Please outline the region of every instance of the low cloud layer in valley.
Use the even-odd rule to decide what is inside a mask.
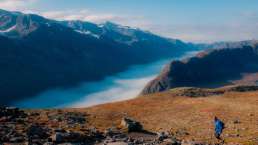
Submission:
[[[156,77],[160,72],[164,65],[171,61],[172,59],[167,59],[144,65],[138,65],[130,67],[127,71],[118,74],[113,76],[108,77],[104,80],[95,82],[82,84],[76,87],[69,89],[60,89],[50,90],[42,93],[30,99],[28,99],[12,104],[15,106],[29,108],[52,108],[73,107],[77,108],[78,107],[86,107],[98,104],[117,101],[125,100],[133,98],[137,96],[148,82]],[[194,52],[189,52],[182,57],[188,57],[192,56],[199,51],[192,51]],[[171,58],[174,59],[179,59],[180,57],[176,58]]]
[[[69,89],[62,89],[50,90],[38,95],[33,97],[32,99],[24,100],[13,105],[20,107],[37,108],[70,107],[85,107],[93,105],[116,101],[124,100],[132,98],[138,95],[144,86],[159,73],[164,64],[165,64],[170,60],[163,60],[158,62],[146,65],[140,65],[132,67],[126,71],[121,73],[114,76],[109,77],[101,81],[83,84],[73,88]]]

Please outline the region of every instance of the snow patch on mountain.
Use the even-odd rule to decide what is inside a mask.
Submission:
[[[100,36],[89,31],[85,31],[75,30],[77,32],[82,34],[89,35],[91,36],[99,39],[100,37]]]
[[[4,30],[0,30],[0,33],[6,33],[10,32],[16,28],[16,25],[13,26]]]

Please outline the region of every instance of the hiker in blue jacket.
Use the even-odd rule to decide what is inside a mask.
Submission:
[[[214,120],[215,132],[215,136],[217,139],[221,139],[220,136],[221,135],[224,128],[224,123],[215,116]]]

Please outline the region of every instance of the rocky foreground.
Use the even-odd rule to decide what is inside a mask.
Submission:
[[[104,144],[113,145],[140,144],[176,144],[174,145],[181,144],[181,141],[177,139],[168,132],[153,133],[144,130],[140,122],[135,121],[129,118],[122,118],[121,123],[119,128],[109,128],[102,132],[94,127],[89,127],[87,124],[87,114],[76,111],[66,111],[56,110],[58,113],[51,114],[51,111],[42,113],[37,112],[24,111],[17,108],[6,107],[2,107],[0,110],[0,123],[1,121],[0,130],[0,144],[26,144],[33,145],[31,144],[40,145],[42,144],[47,145],[61,144],[72,145]],[[44,116],[46,120],[44,122]]]
[[[140,97],[132,100],[101,105],[89,108],[81,109],[26,110],[22,110],[17,108],[5,107],[0,108],[0,144],[31,144],[44,145],[67,144],[82,145],[87,144],[129,145],[139,144],[152,145],[156,144],[173,145],[187,145],[218,144],[243,144],[258,145],[258,87],[254,86],[234,86],[215,89],[183,88],[179,88],[164,92]],[[222,135],[222,140],[217,140],[213,135],[213,116],[217,116],[225,122],[226,128]]]

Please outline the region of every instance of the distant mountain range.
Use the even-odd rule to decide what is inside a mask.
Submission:
[[[35,14],[25,14],[18,12],[11,12],[0,9],[0,89],[0,105],[8,105],[10,102],[32,96],[48,89],[59,87],[69,87],[84,82],[99,80],[109,75],[120,72],[126,69],[131,65],[149,63],[164,58],[182,55],[184,52],[197,49],[194,45],[188,44],[176,39],[170,39],[159,36],[149,32],[138,29],[123,26],[108,22],[101,24],[96,24],[88,22],[78,21],[61,21],[51,20]]]
[[[231,84],[233,80],[241,79],[243,73],[258,73],[258,42],[253,40],[254,41],[249,41],[221,43],[210,44],[205,45],[205,47],[215,49],[209,49],[198,54],[194,57],[185,60],[173,61],[165,67],[161,74],[147,85],[142,92],[142,94],[146,94],[164,91],[172,88],[181,87],[216,87],[223,86],[227,84]]]
[[[257,44],[258,44],[258,40],[248,40],[244,41],[237,41],[233,42],[235,41],[229,42],[217,42],[208,44],[202,43],[204,44],[192,44],[196,47],[203,49],[217,49],[232,48],[230,49],[236,48],[240,48],[244,46],[253,46]]]

